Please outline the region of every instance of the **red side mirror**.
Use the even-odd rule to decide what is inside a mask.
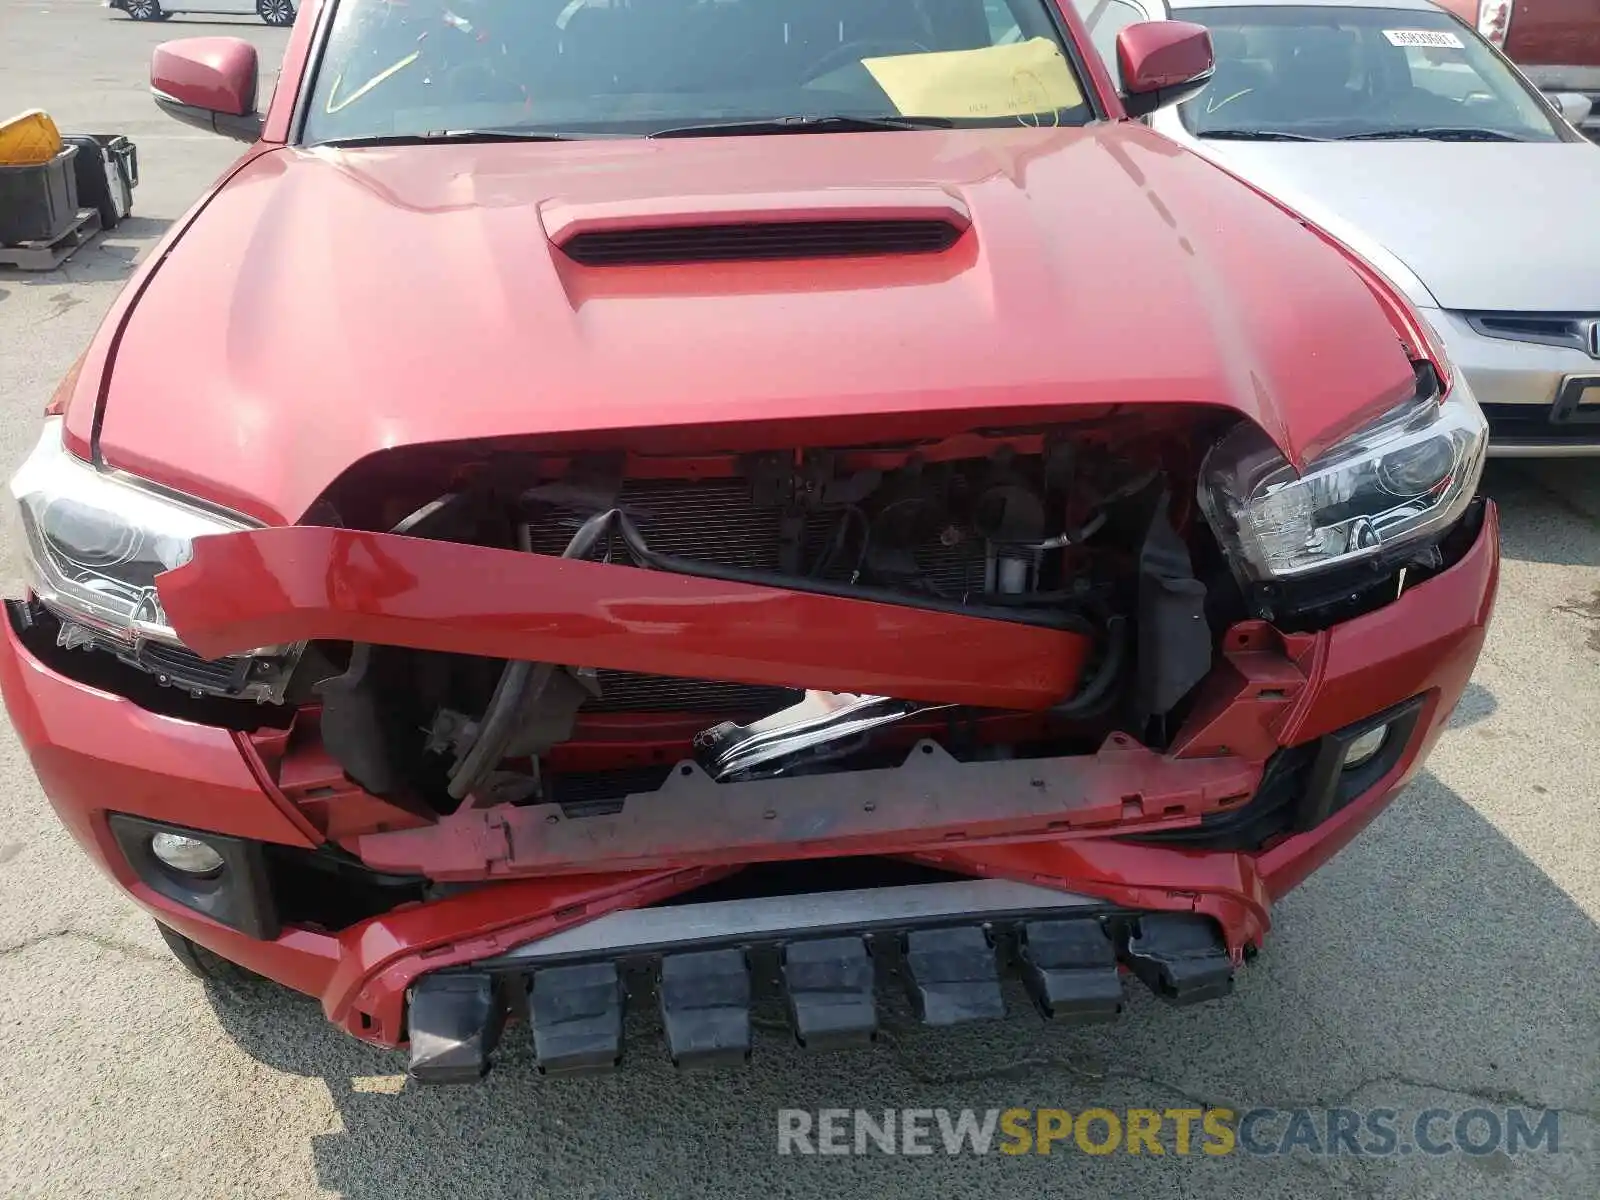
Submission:
[[[256,111],[258,67],[256,48],[244,39],[228,37],[200,37],[167,42],[156,46],[151,59],[151,90],[158,106],[180,121],[244,141],[256,141],[261,131],[261,117]]]
[[[1142,116],[1159,108],[1189,98],[1209,81],[1216,62],[1209,31],[1201,25],[1180,21],[1151,21],[1131,24],[1120,31],[1117,38],[1117,54],[1125,91],[1124,106],[1130,116]]]

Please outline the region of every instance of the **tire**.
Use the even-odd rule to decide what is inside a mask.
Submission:
[[[127,0],[125,10],[130,18],[136,21],[147,21],[162,20],[167,16],[158,0]]]
[[[294,23],[296,11],[292,0],[257,0],[256,11],[266,25],[277,27],[287,27]]]
[[[235,985],[262,982],[262,977],[222,957],[157,921],[159,932],[172,954],[188,971],[203,981],[210,983]]]

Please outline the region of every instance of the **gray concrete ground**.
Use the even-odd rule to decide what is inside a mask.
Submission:
[[[739,1073],[678,1078],[648,1040],[623,1074],[594,1082],[542,1083],[518,1037],[486,1086],[465,1091],[402,1091],[400,1057],[367,1049],[326,1027],[315,1004],[269,990],[207,991],[169,960],[149,921],[96,874],[56,823],[9,728],[0,729],[0,1193],[9,1196],[730,1196],[1107,1194],[1213,1197],[1592,1197],[1600,1192],[1594,1149],[1600,1104],[1600,548],[1600,472],[1579,464],[1493,467],[1486,486],[1503,504],[1506,566],[1494,630],[1474,684],[1425,774],[1359,842],[1279,908],[1275,936],[1230,1003],[1174,1012],[1138,994],[1125,1021],[1105,1031],[1043,1030],[1029,1017],[934,1037],[910,1027],[873,1051],[804,1059],[776,1031],[764,1033],[755,1067]],[[286,38],[251,21],[138,25],[84,0],[0,0],[0,114],[45,105],[68,130],[125,131],[138,141],[144,176],[135,218],[46,277],[0,272],[0,465],[8,474],[35,437],[40,410],[137,258],[232,157],[232,145],[163,120],[144,94],[149,48],[166,37],[236,31],[260,45],[269,76]],[[1564,1109],[1560,1153],[1367,1159],[1141,1156],[780,1158],[774,1151],[778,1108],[1196,1106],[1463,1108],[1525,1105]],[[16,547],[0,546],[12,578]]]

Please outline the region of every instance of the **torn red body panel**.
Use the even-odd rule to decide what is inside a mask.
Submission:
[[[894,605],[410,537],[310,526],[273,528],[196,539],[193,561],[158,578],[165,613],[187,645],[209,657],[309,639],[349,640],[482,656],[790,687],[866,693],[930,702],[1028,710],[1044,709],[1072,695],[1091,642],[1075,632]]]

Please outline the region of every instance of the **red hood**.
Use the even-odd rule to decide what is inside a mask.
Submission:
[[[363,457],[407,444],[522,437],[667,446],[685,430],[719,442],[841,441],[948,411],[983,409],[986,419],[1052,421],[1074,406],[1176,402],[1226,406],[1257,422],[1297,460],[1413,386],[1396,332],[1353,269],[1309,231],[1231,178],[1138,125],[1099,127],[542,144],[444,145],[344,152],[281,150],[257,156],[228,181],[158,266],[119,343],[107,391],[99,449],[107,462],[277,523],[299,518],[334,479]],[[725,211],[844,188],[879,198],[940,187],[970,213],[972,230],[945,254],[797,263],[582,268],[551,247],[545,226],[590,206],[642,203]]]

